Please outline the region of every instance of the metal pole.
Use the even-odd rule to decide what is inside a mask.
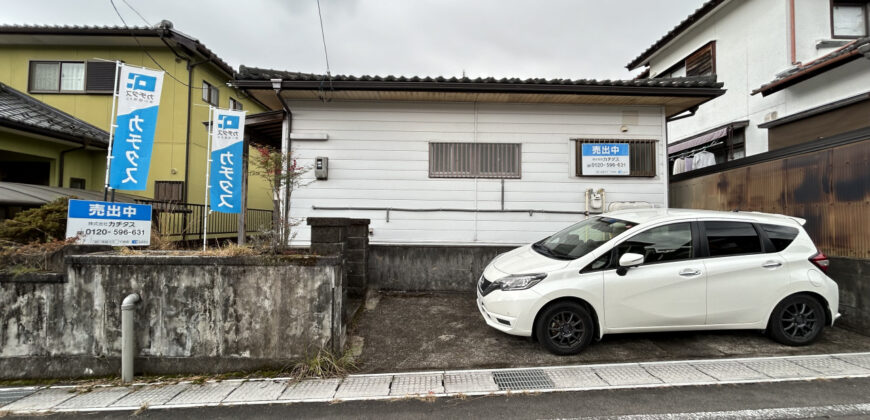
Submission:
[[[112,100],[110,119],[109,142],[107,151],[106,168],[104,191],[104,201],[106,201],[108,197],[110,171],[112,155],[112,149],[114,138],[114,130],[117,125],[115,119],[116,105],[119,95],[118,91],[119,85],[118,81],[119,71],[121,65],[120,61],[115,61],[116,65],[114,81],[115,83]]]
[[[209,207],[210,172],[211,154],[212,127],[212,123],[214,107],[209,106],[209,116],[207,140],[206,157],[207,170],[206,171],[205,194],[203,216],[203,251],[206,251],[207,243],[207,226]]]
[[[238,245],[245,245],[246,241],[246,231],[247,201],[246,197],[247,193],[248,173],[248,150],[249,144],[248,139],[248,135],[243,136],[242,174],[241,197],[241,206],[238,221],[238,235],[237,237]]]
[[[133,293],[124,298],[121,307],[121,331],[122,341],[121,372],[122,382],[128,383],[133,380],[134,373],[135,339],[134,329],[135,319],[135,310],[136,306],[141,300],[140,295]]]

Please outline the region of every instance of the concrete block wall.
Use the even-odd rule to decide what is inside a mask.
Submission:
[[[308,218],[307,222],[311,229],[311,252],[318,255],[339,257],[342,261],[344,277],[341,282],[350,297],[362,297],[368,286],[367,274],[369,241],[368,240],[370,219],[332,218]]]
[[[120,367],[120,303],[130,293],[139,293],[143,300],[136,310],[136,374],[214,373],[243,370],[270,369],[285,367],[322,348],[340,353],[344,346],[346,329],[341,286],[342,266],[336,257],[213,257],[190,255],[97,255],[67,257],[66,279],[59,282],[45,283],[0,280],[0,379],[39,378],[72,378],[118,374]]]

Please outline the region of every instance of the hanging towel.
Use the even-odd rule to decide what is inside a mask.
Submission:
[[[693,165],[694,169],[699,169],[705,167],[712,166],[716,164],[715,156],[713,153],[706,151],[702,151],[695,155]]]
[[[679,158],[674,161],[673,171],[672,174],[675,175],[684,172],[684,160],[683,158]]]
[[[694,167],[693,162],[693,156],[689,156],[685,158],[684,165],[684,171],[687,172],[693,170]]]

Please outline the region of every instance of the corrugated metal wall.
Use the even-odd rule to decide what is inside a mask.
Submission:
[[[870,259],[870,139],[846,145],[765,162],[671,183],[669,195],[671,207],[723,210],[743,210],[787,214],[807,219],[806,229],[821,250],[831,256]]]

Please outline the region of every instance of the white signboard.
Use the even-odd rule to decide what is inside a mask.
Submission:
[[[77,200],[70,199],[69,202],[66,238],[76,238],[76,244],[95,245],[126,246],[145,246],[150,245],[151,222],[151,205]]]
[[[630,173],[630,165],[629,144],[625,143],[584,143],[582,146],[582,175],[587,176],[628,176]]]

